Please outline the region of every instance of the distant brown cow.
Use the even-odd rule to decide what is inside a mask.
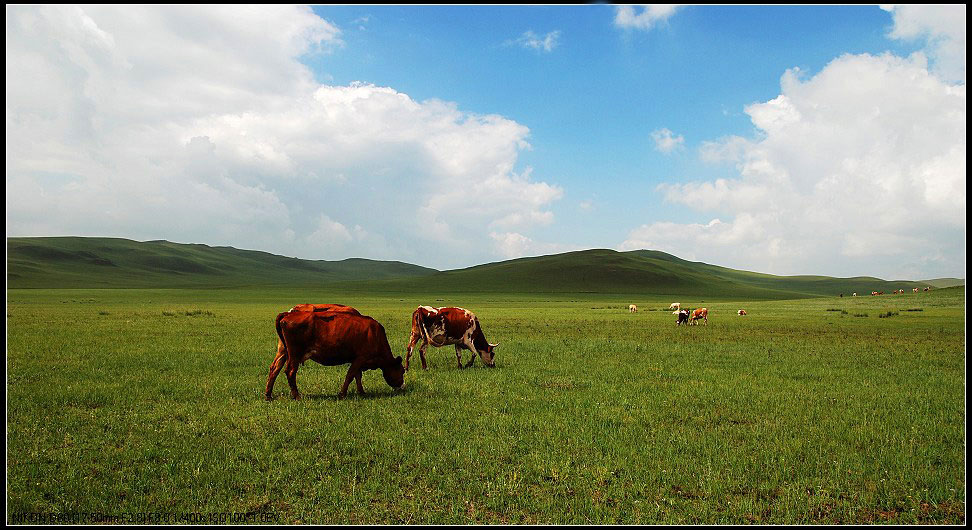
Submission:
[[[428,344],[438,348],[452,343],[455,347],[458,367],[463,368],[461,351],[465,349],[472,351],[472,355],[465,367],[471,367],[478,353],[483,362],[490,367],[495,367],[495,359],[494,348],[499,344],[492,344],[487,342],[478,319],[475,314],[465,309],[457,307],[434,308],[429,306],[420,306],[413,312],[410,338],[406,347],[405,370],[409,368],[409,360],[415,345],[421,338],[423,342],[419,349],[423,369],[427,369],[425,350]]]
[[[740,316],[746,316],[747,314],[747,312],[745,310],[741,309],[736,313]]]
[[[288,310],[291,312],[339,312],[361,315],[355,308],[349,306],[338,304],[299,304]],[[286,353],[283,341],[278,337],[278,342],[276,355],[270,366],[268,380],[275,379],[278,373],[286,362]],[[267,391],[269,396],[270,391],[269,387]]]
[[[630,304],[628,310],[629,308],[629,312],[637,312],[638,310],[637,306],[633,304]]]
[[[698,324],[698,320],[703,320],[703,323],[707,325],[707,308],[701,308],[693,310],[690,320],[689,324]]]
[[[277,315],[276,330],[279,338],[285,345],[288,382],[293,400],[300,398],[296,382],[298,367],[309,359],[326,366],[351,364],[338,397],[345,398],[350,381],[355,379],[359,395],[365,393],[360,379],[364,370],[380,369],[387,384],[398,390],[404,386],[404,370],[401,357],[393,357],[383,326],[372,318],[349,312],[332,312],[288,311]],[[266,386],[266,399],[271,400],[274,381],[279,370],[271,369]]]

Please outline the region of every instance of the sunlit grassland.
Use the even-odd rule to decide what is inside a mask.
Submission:
[[[915,294],[760,302],[584,295],[405,295],[283,290],[12,290],[7,292],[7,515],[19,512],[259,512],[276,514],[280,522],[355,523],[751,523],[963,523],[965,519],[965,290],[958,288]],[[404,355],[411,311],[419,304],[463,306],[477,313],[490,342],[499,342],[496,368],[457,369],[453,348],[428,348],[429,371],[421,371],[416,352],[404,392],[394,392],[376,371],[364,375],[366,395],[335,399],[347,368],[304,364],[297,377],[304,400],[290,401],[284,376],[278,379],[273,402],[263,401],[263,389],[276,342],[272,319],[298,302],[347,303],[382,322],[396,355]],[[711,310],[707,326],[676,327],[667,306],[674,301]]]

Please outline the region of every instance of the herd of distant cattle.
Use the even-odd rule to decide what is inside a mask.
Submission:
[[[470,367],[478,354],[485,366],[495,367],[495,349],[498,344],[489,343],[486,339],[477,316],[464,308],[420,306],[412,313],[411,330],[404,361],[393,355],[383,326],[373,318],[363,315],[353,307],[337,304],[299,304],[275,317],[278,340],[276,354],[270,365],[265,394],[267,400],[272,400],[272,390],[277,376],[284,367],[292,399],[300,399],[295,377],[300,365],[310,359],[326,366],[351,364],[338,397],[344,398],[352,379],[356,382],[358,393],[365,394],[361,381],[362,371],[380,369],[386,382],[394,388],[401,389],[414,347],[420,340],[419,353],[423,369],[427,369],[425,351],[428,345],[441,347],[454,344],[458,368]],[[677,316],[676,325],[707,324],[708,309],[704,307],[691,310],[682,308],[678,301],[668,307]],[[471,351],[470,359],[463,365],[463,350]],[[637,305],[631,304],[628,312],[638,312]],[[739,308],[737,315],[746,317],[747,311]],[[904,294],[903,290],[894,290],[892,294]],[[883,292],[873,291],[872,296],[883,295]],[[913,288],[914,293],[920,292],[918,288]]]

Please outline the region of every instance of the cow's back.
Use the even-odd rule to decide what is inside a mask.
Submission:
[[[337,365],[350,363],[359,358],[366,358],[369,366],[377,363],[378,359],[391,358],[391,351],[384,328],[380,323],[370,317],[346,312],[303,312],[293,314],[300,316],[286,317],[283,320],[288,349],[291,347],[291,337],[301,345],[298,355],[303,359],[310,359],[325,365]]]
[[[298,312],[339,312],[360,315],[359,311],[352,307],[340,304],[297,304],[289,311]]]

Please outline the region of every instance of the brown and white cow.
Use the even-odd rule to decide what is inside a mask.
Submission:
[[[745,310],[741,309],[736,313],[740,316],[746,316],[747,314],[747,312]]]
[[[913,287],[913,293],[917,293],[919,292],[919,288],[915,287],[914,289]]]
[[[680,310],[680,303],[676,302],[670,305],[669,310],[673,310],[676,311]]]
[[[279,339],[285,344],[286,374],[293,400],[300,398],[296,382],[298,367],[309,359],[326,366],[351,364],[338,397],[345,398],[350,381],[355,379],[359,395],[365,393],[360,379],[364,370],[380,369],[387,384],[399,390],[404,386],[404,370],[401,357],[394,357],[382,325],[370,317],[348,312],[318,311],[289,311],[278,314],[276,321],[276,329]],[[271,401],[274,382],[279,372],[272,364],[266,387],[266,399]]]
[[[298,304],[289,310],[289,312],[338,312],[361,315],[355,308],[349,306],[338,304]],[[277,374],[287,361],[286,352],[283,341],[278,336],[277,352],[270,366],[268,379],[275,379]],[[267,391],[269,396],[270,391],[269,387]]]
[[[631,313],[639,311],[636,305],[632,304],[630,304],[628,309]]]
[[[457,307],[434,308],[430,306],[419,306],[412,314],[411,332],[405,359],[405,369],[408,370],[410,357],[416,343],[422,339],[419,351],[423,369],[427,369],[425,350],[430,343],[434,348],[454,344],[458,367],[463,369],[462,358],[462,350],[466,349],[474,352],[465,367],[471,367],[478,353],[484,364],[490,367],[495,367],[495,357],[494,350],[498,344],[492,344],[487,342],[478,319],[475,314],[465,309]]]
[[[698,324],[698,320],[703,320],[703,323],[707,325],[707,308],[700,308],[694,310],[690,318],[690,324]]]

